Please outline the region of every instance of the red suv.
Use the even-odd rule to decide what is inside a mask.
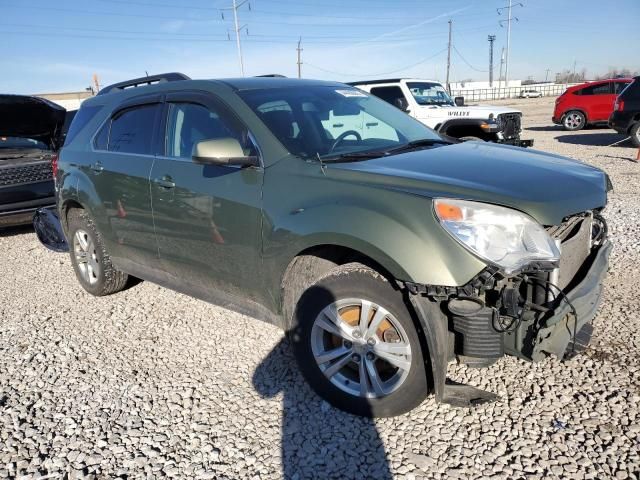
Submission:
[[[585,125],[594,124],[606,124],[613,110],[614,103],[618,94],[628,85],[632,82],[632,78],[617,78],[613,79],[591,82],[569,87],[563,94],[556,99],[554,114],[551,120],[556,124],[560,124],[567,130],[573,131],[582,129]]]

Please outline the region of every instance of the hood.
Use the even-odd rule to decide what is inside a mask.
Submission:
[[[495,116],[507,113],[522,113],[519,110],[511,108],[498,106],[484,105],[466,105],[462,107],[451,105],[430,106],[428,105],[419,105],[419,109],[418,112],[435,109],[439,109],[448,112],[449,116],[472,117],[480,117],[487,118],[491,113]]]
[[[27,96],[1,94],[0,99],[0,136],[28,138],[36,139],[54,148],[58,146],[58,139],[65,120],[66,110],[62,107],[42,98]]]
[[[480,142],[465,142],[359,162],[328,164],[327,173],[339,180],[378,185],[383,188],[399,190],[428,197],[447,197],[487,202],[517,209],[528,214],[544,225],[558,225],[566,216],[605,206],[607,199],[607,178],[604,172],[596,168],[571,159],[535,150]]]

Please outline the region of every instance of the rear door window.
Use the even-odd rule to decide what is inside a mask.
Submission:
[[[150,155],[154,152],[152,146],[153,130],[155,125],[156,117],[160,109],[160,104],[147,104],[126,109],[116,114],[112,120],[109,136],[108,145],[108,150],[113,152]]]
[[[580,95],[586,96],[595,95],[611,94],[612,92],[611,83],[610,82],[606,83],[600,84],[586,87],[580,90]]]

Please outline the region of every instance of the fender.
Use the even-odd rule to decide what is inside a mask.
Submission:
[[[439,225],[431,209],[431,202],[421,197],[394,191],[383,191],[384,203],[390,210],[385,211],[383,204],[359,205],[354,198],[351,204],[346,204],[347,200],[296,210],[272,221],[277,221],[277,228],[273,225],[263,227],[263,248],[266,276],[266,287],[276,299],[280,296],[279,290],[283,276],[288,265],[298,254],[312,247],[334,245],[354,250],[378,263],[396,279],[421,284],[457,286],[463,285],[480,272],[486,265],[453,240]],[[402,202],[393,200],[395,196],[402,197]]]
[[[59,198],[59,205],[60,219],[65,232],[67,228],[66,221],[66,214],[69,203],[78,203],[84,208],[94,221],[98,229],[103,235],[105,242],[108,238],[112,238],[110,224],[104,220],[108,218],[104,207],[100,201],[92,182],[87,177],[81,169],[76,167],[71,171],[74,173],[68,174],[64,171],[61,175],[62,179],[58,194]]]

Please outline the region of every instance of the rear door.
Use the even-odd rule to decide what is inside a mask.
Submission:
[[[584,88],[581,91],[583,102],[586,107],[588,120],[590,122],[596,122],[607,121],[613,110],[613,106],[616,96],[613,89],[613,82],[609,81],[595,84]]]
[[[197,92],[168,94],[164,111],[164,153],[156,159],[151,175],[151,189],[156,233],[162,265],[166,272],[183,284],[189,284],[212,294],[247,298],[251,299],[260,269],[262,168],[195,164],[192,160],[192,152],[196,143],[203,140],[230,138],[238,139],[246,154],[258,155],[247,129],[232,112],[211,94]]]
[[[153,225],[149,177],[154,160],[154,143],[160,120],[162,107],[161,96],[156,95],[139,98],[120,106],[101,128],[95,138],[91,164],[85,167],[94,185],[97,195],[106,215],[106,225],[101,230],[106,237],[111,255],[119,259],[122,266],[129,262],[153,268],[158,265],[158,252]]]

